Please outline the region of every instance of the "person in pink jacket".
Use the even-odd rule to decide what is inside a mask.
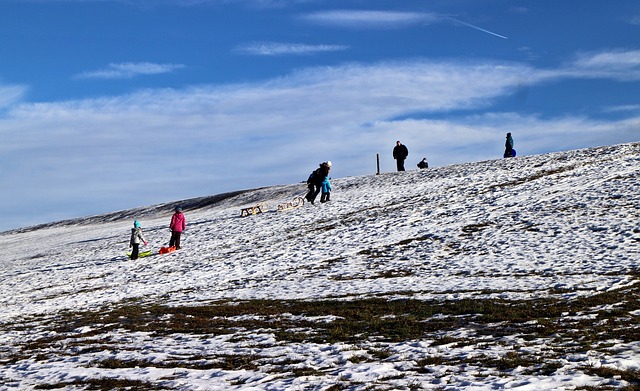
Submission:
[[[180,249],[180,240],[182,232],[186,229],[186,220],[182,212],[181,207],[176,207],[173,215],[171,219],[170,228],[172,233],[170,238],[169,247],[175,246],[176,249]]]

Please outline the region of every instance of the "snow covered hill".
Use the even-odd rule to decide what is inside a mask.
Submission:
[[[580,387],[638,387],[640,369],[639,306],[640,214],[640,143],[627,144],[378,175],[333,179],[332,202],[279,211],[276,207],[305,192],[304,183],[242,191],[0,233],[0,379],[1,389],[29,389],[39,386],[79,389],[83,387],[204,390],[243,389],[574,389]],[[168,224],[175,204],[183,206],[188,225],[181,251],[129,261],[125,255],[133,220],[138,218],[154,251],[169,242]],[[241,208],[267,202],[267,212],[240,218]],[[574,330],[590,330],[590,339]]]

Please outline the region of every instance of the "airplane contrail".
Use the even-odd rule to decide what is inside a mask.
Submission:
[[[504,39],[508,39],[507,37],[490,31],[460,20],[450,17],[445,17],[448,19],[466,26],[495,36]]]

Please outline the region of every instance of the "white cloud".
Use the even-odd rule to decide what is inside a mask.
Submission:
[[[636,112],[640,113],[640,104],[635,104],[631,105],[625,105],[606,107],[603,111],[607,113],[615,113],[632,112]]]
[[[489,107],[493,99],[513,93],[525,81],[530,86],[567,77],[618,77],[617,73],[601,73],[601,67],[589,65],[606,63],[608,68],[627,69],[636,52],[611,57],[596,55],[559,70],[537,69],[518,63],[439,61],[388,62],[371,65],[350,64],[338,67],[310,68],[261,83],[229,85],[222,87],[201,86],[182,90],[151,90],[113,98],[54,103],[24,104],[13,107],[9,112],[15,123],[5,120],[0,121],[0,131],[14,127],[23,128],[25,134],[14,141],[7,141],[0,149],[8,151],[13,143],[33,135],[32,141],[36,144],[48,139],[40,137],[40,129],[47,129],[48,135],[73,135],[72,139],[86,139],[89,143],[102,137],[127,140],[134,123],[137,134],[163,148],[167,140],[175,139],[175,143],[185,145],[189,143],[215,144],[255,137],[274,139],[295,132],[296,136],[315,138],[318,131],[335,133],[363,131],[363,124],[384,121],[414,112],[435,113]],[[82,136],[85,129],[93,129],[90,135]],[[174,137],[179,129],[180,137]]]
[[[509,12],[516,14],[526,14],[530,12],[530,10],[528,7],[520,6],[513,6],[509,8]]]
[[[0,108],[6,107],[19,101],[23,99],[23,98],[26,93],[26,88],[22,86],[14,86],[0,85]]]
[[[439,15],[431,13],[415,12],[382,11],[362,10],[334,10],[332,11],[324,11],[308,14],[302,17],[307,21],[319,24],[341,27],[358,28],[387,28],[406,27],[407,25],[424,24],[429,24],[443,20]]]
[[[324,11],[308,14],[302,17],[305,20],[312,23],[336,27],[355,28],[403,28],[417,24],[428,25],[447,21],[462,25],[500,38],[507,39],[507,37],[455,18],[450,16],[433,13],[416,12],[383,11],[363,10],[334,10],[330,11]]]
[[[251,55],[269,56],[286,55],[299,55],[314,54],[324,52],[340,51],[347,50],[349,46],[337,45],[314,45],[294,43],[262,42],[256,42],[238,46],[235,51],[239,53]]]
[[[147,62],[140,63],[110,63],[107,68],[99,70],[82,73],[76,76],[76,78],[83,79],[129,79],[141,75],[152,75],[170,73],[178,69],[184,68],[186,66],[179,64],[159,64]]]
[[[606,78],[624,81],[629,81],[640,80],[640,50],[614,50],[601,52],[584,53],[578,56],[576,60],[568,65],[565,70],[569,73],[577,77]]]

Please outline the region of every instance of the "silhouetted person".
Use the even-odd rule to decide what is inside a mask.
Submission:
[[[408,157],[408,148],[399,141],[397,141],[395,146],[393,150],[393,156],[396,161],[397,167],[397,171],[405,171],[404,164],[405,159]]]
[[[504,158],[507,158],[515,156],[514,151],[514,142],[510,132],[508,132],[506,136],[505,147]]]

